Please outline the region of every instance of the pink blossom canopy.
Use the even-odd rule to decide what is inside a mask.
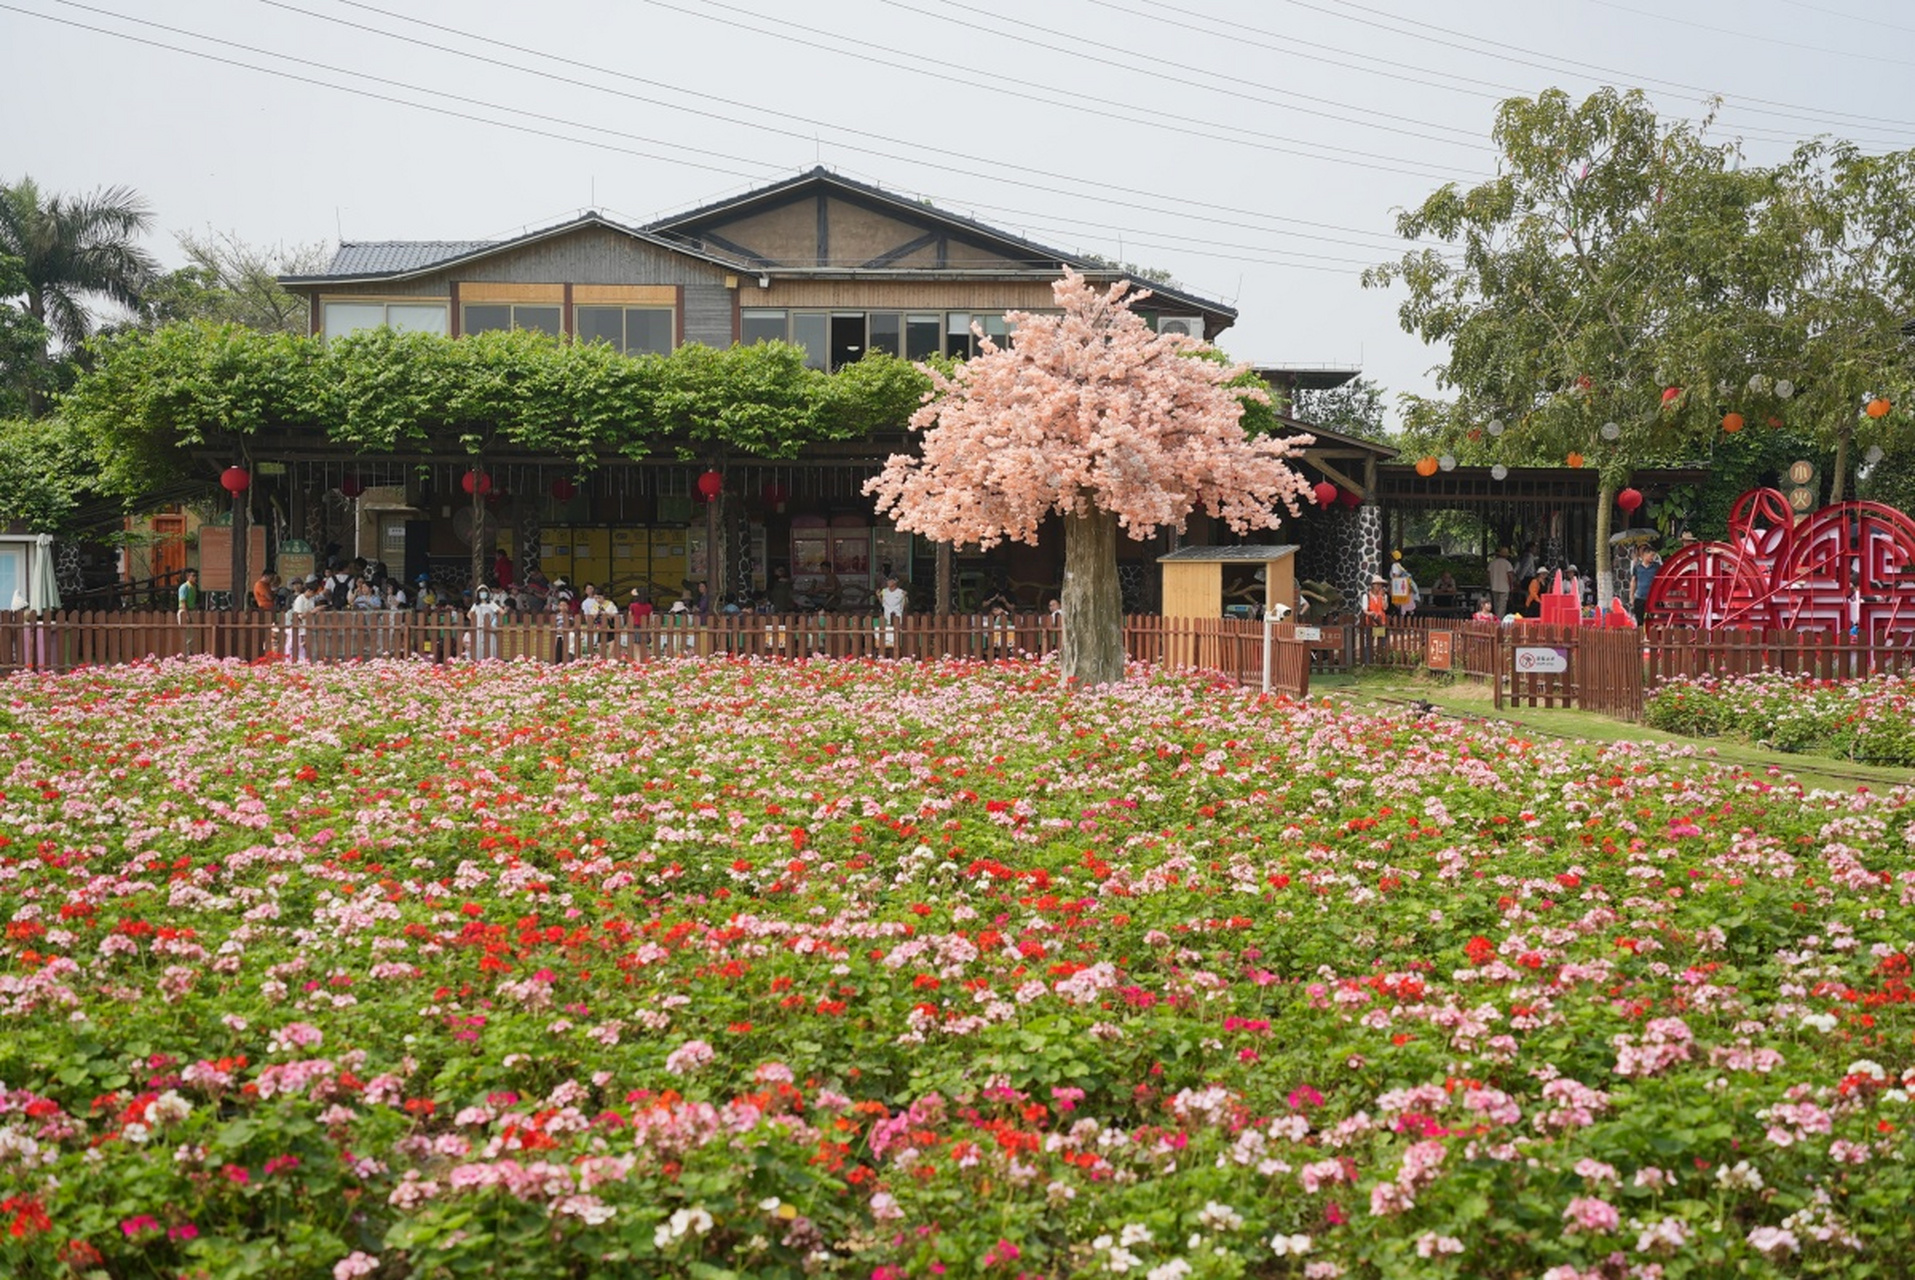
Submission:
[[[939,541],[993,545],[1007,538],[1033,543],[1046,516],[1109,511],[1131,537],[1140,540],[1165,527],[1181,530],[1190,511],[1200,508],[1239,532],[1280,523],[1279,502],[1294,516],[1308,487],[1285,462],[1313,437],[1249,439],[1240,424],[1244,399],[1267,402],[1266,392],[1227,386],[1248,368],[1195,357],[1206,345],[1183,335],[1155,334],[1131,309],[1128,281],[1101,292],[1073,271],[1052,286],[1062,314],[1009,313],[1016,335],[1007,349],[985,341],[981,353],[948,376],[926,366],[935,387],[909,424],[923,433],[920,455],[895,454],[865,488],[900,527]]]

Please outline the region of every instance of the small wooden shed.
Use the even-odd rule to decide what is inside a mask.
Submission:
[[[1293,610],[1297,603],[1295,564],[1296,545],[1187,546],[1159,558],[1162,575],[1162,615],[1167,618],[1220,618],[1225,616],[1226,571],[1231,570],[1264,570],[1262,601],[1264,617],[1273,616],[1277,604]],[[1239,572],[1230,576],[1242,578],[1248,575]]]

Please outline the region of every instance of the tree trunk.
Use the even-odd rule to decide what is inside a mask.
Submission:
[[[1124,674],[1122,599],[1116,564],[1117,517],[1096,509],[1089,514],[1065,516],[1065,561],[1061,600],[1063,614],[1060,658],[1062,673],[1068,680],[1090,686],[1120,681]]]
[[[1616,487],[1612,481],[1605,479],[1599,483],[1599,495],[1595,526],[1595,569],[1597,577],[1597,607],[1606,612],[1613,597],[1612,552],[1609,541],[1612,525],[1612,516]]]
[[[1839,504],[1844,500],[1850,450],[1853,434],[1853,424],[1843,427],[1837,434],[1829,501],[1830,505]]]

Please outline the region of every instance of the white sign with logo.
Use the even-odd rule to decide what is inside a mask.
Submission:
[[[1514,658],[1516,671],[1520,673],[1566,673],[1569,669],[1568,653],[1564,648],[1520,646],[1515,649]]]
[[[1322,639],[1322,629],[1315,626],[1304,626],[1300,625],[1295,628],[1294,639],[1298,641],[1316,642]]]

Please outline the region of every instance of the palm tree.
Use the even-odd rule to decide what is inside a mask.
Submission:
[[[18,259],[25,279],[26,311],[66,348],[76,348],[91,334],[94,324],[85,304],[89,298],[102,298],[130,308],[137,306],[141,292],[157,274],[157,263],[136,241],[152,226],[153,214],[143,198],[127,187],[108,187],[80,197],[43,194],[33,179],[23,178],[16,183],[0,186],[0,254]],[[50,361],[50,353],[42,348],[41,362]]]

